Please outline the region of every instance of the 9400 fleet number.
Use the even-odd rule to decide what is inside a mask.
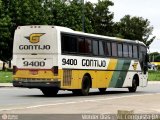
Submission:
[[[29,61],[31,62],[27,61],[24,61],[23,64],[23,66],[28,67],[28,66],[37,67],[44,67],[45,66],[45,62],[43,61]]]

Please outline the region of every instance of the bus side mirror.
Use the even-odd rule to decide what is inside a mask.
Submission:
[[[149,56],[150,55],[146,54],[145,57],[143,69],[144,71],[144,73],[145,75],[148,70],[148,68]]]
[[[149,54],[146,54],[145,59],[145,60],[148,64],[149,60]]]
[[[144,73],[145,75],[148,70],[148,65],[144,65]]]

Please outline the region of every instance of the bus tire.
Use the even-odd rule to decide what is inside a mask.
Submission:
[[[82,80],[81,94],[81,95],[86,96],[89,94],[89,91],[91,87],[91,81],[89,77],[88,76],[84,76]]]
[[[86,96],[90,93],[89,92],[91,85],[91,81],[89,77],[85,75],[82,80],[81,89],[73,90],[72,91],[74,95],[79,95]]]
[[[44,95],[44,96],[51,97],[56,96],[59,90],[58,88],[43,88],[39,89],[41,90]]]
[[[106,92],[106,88],[98,88],[100,93],[104,94]]]
[[[137,88],[138,85],[135,77],[134,77],[132,81],[132,87],[130,87],[128,88],[129,92],[136,92]]]

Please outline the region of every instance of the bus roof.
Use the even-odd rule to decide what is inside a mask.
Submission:
[[[122,42],[121,41],[123,42],[136,44],[140,44],[145,46],[146,45],[142,42],[138,40],[132,40],[124,39],[116,37],[112,37],[101,35],[94,34],[81,32],[82,31],[75,31],[69,28],[61,26],[47,25],[29,25],[27,26],[20,26],[16,28],[20,28],[19,29],[22,27],[22,28],[25,27],[38,28],[45,27],[50,28],[54,28],[58,31],[60,32],[67,33],[75,35],[81,35],[95,38],[104,39],[104,40],[107,39],[118,42]]]
[[[90,37],[103,39],[107,39],[120,42],[121,41],[129,43],[140,44],[146,46],[144,43],[138,40],[132,40],[124,39],[116,37],[112,37],[101,35],[94,34],[81,32],[82,31],[75,31],[69,28],[57,26],[54,26],[57,30],[61,32],[73,34],[74,36],[74,34],[77,35],[81,35]]]

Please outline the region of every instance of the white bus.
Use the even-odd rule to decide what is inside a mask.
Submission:
[[[104,93],[106,90],[106,88],[128,88],[130,92],[135,92],[138,86],[142,87],[147,86],[147,79],[148,75],[147,68],[147,63],[148,59],[147,54],[147,47],[141,42],[122,39],[80,32],[65,27],[53,26],[33,25],[35,26],[20,26],[16,29],[14,39],[13,56],[14,64],[13,75],[14,73],[13,82],[13,86],[18,87],[37,88],[41,90],[45,96],[52,96],[57,94],[59,90],[71,90],[75,94],[84,95],[88,95],[90,88],[98,88],[100,92]]]

